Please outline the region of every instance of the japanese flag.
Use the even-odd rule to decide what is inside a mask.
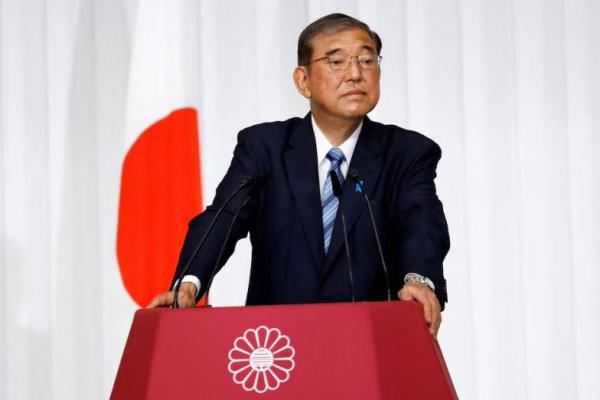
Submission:
[[[121,177],[116,248],[119,266],[124,287],[138,305],[144,306],[157,294],[166,290],[173,275],[189,219],[201,211],[200,159],[197,102],[198,63],[195,57],[197,53],[197,39],[196,2],[189,1],[144,0],[138,4],[132,45],[126,116],[126,130]]]

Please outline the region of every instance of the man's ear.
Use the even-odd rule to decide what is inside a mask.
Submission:
[[[294,70],[293,77],[294,83],[298,92],[306,98],[310,99],[311,95],[310,86],[310,78],[308,70],[306,66],[297,66]]]

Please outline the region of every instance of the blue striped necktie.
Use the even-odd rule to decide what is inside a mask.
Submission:
[[[340,184],[343,188],[344,178],[341,171],[340,166],[345,159],[344,153],[339,148],[333,148],[327,153],[326,157],[330,160],[330,167],[328,172],[326,178],[321,198],[322,204],[322,216],[324,232],[324,251],[327,255],[330,243],[339,202],[333,191],[330,172],[334,171],[339,178]]]

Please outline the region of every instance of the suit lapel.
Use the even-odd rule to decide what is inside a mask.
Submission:
[[[385,145],[383,132],[380,132],[375,124],[365,117],[362,129],[351,160],[348,171],[357,170],[362,180],[367,193],[372,193],[380,173],[383,161],[382,153]],[[354,183],[346,176],[343,194],[343,205],[346,218],[348,235],[349,235],[361,214],[365,212],[366,206],[361,193],[356,192]],[[341,218],[338,212],[334,226],[330,247],[325,261],[325,265],[323,269],[323,277],[327,273],[333,262],[344,245],[344,241]],[[361,245],[358,243],[350,244],[350,246],[355,245]]]
[[[310,113],[293,129],[288,142],[289,146],[284,153],[284,163],[288,179],[288,183],[302,221],[303,226],[316,266],[321,270],[324,261],[323,240],[323,231],[321,215],[321,206],[316,147]]]

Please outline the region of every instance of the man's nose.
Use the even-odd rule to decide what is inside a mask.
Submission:
[[[362,77],[362,68],[357,57],[352,57],[350,60],[350,64],[348,68],[347,73],[350,79],[353,80],[360,80]]]

